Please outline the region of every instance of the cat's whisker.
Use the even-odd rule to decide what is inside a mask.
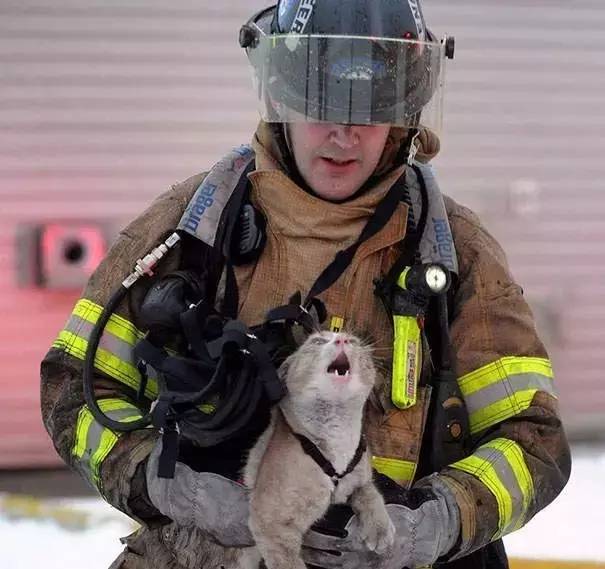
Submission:
[[[389,346],[388,348],[370,348],[371,351],[375,353],[376,352],[385,352],[389,354],[393,352],[393,346]]]

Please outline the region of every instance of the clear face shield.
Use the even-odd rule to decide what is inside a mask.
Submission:
[[[450,47],[447,41],[440,42],[371,37],[290,34],[276,35],[267,34],[261,23],[248,25],[248,36],[245,47],[254,71],[254,81],[261,117],[267,122],[287,123],[304,121],[362,125],[386,124],[407,128],[420,126],[440,134],[442,123],[445,65],[446,56]]]

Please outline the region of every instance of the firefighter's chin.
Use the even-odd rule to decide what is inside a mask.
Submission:
[[[362,187],[366,180],[360,161],[356,160],[338,161],[326,158],[317,158],[317,168],[314,168],[307,182],[317,196],[328,201],[339,202],[349,199]]]

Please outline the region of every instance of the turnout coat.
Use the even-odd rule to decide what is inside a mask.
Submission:
[[[459,272],[450,325],[456,374],[468,409],[473,446],[470,455],[438,473],[454,492],[462,517],[461,537],[450,557],[458,559],[523,526],[559,494],[570,474],[570,454],[559,417],[552,368],[520,286],[513,281],[503,250],[470,210],[444,197],[458,258]],[[105,500],[140,523],[142,528],[124,540],[128,546],[112,567],[126,569],[146,568],[203,569],[223,563],[228,569],[228,555],[193,527],[180,527],[159,513],[147,497],[145,475],[147,459],[159,435],[153,427],[121,435],[97,424],[84,402],[82,386],[83,361],[89,335],[104,305],[136,263],[174,229],[205,174],[200,174],[172,187],[122,231],[107,256],[97,269],[41,365],[42,418],[57,450],[67,464],[87,479]],[[355,242],[377,203],[405,169],[390,166],[404,135],[393,128],[372,188],[345,204],[326,203],[301,189],[288,175],[270,128],[262,122],[255,135],[256,169],[250,176],[252,202],[267,219],[267,244],[257,262],[235,269],[239,290],[239,316],[247,325],[261,324],[268,309],[285,304],[295,291],[306,292],[337,252]],[[408,488],[419,478],[418,465],[429,403],[422,387],[415,406],[400,410],[390,402],[390,366],[392,354],[392,324],[373,290],[373,280],[385,274],[398,257],[402,240],[406,240],[407,206],[401,202],[387,226],[360,247],[347,271],[321,296],[331,317],[341,318],[346,329],[371,338],[383,373],[367,407],[365,428],[375,468]],[[140,305],[149,286],[181,264],[182,252],[178,247],[166,259],[153,278],[136,284],[106,326],[96,358],[95,392],[105,413],[122,420],[144,414],[136,397],[140,380],[131,349],[144,334],[139,321]],[[438,151],[438,141],[423,132],[419,159],[426,162]],[[144,395],[147,405],[157,396],[157,385],[150,380]],[[425,352],[423,368],[430,371],[430,353]]]

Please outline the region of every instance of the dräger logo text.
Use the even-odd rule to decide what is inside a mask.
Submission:
[[[454,255],[454,246],[452,237],[447,220],[440,218],[433,218],[433,222],[436,238],[436,244],[435,246],[443,264],[449,269],[454,270],[455,268]]]
[[[211,207],[214,203],[213,196],[217,189],[217,185],[208,183],[202,186],[195,198],[186,221],[184,225],[186,229],[196,232],[201,220],[207,209]]]

